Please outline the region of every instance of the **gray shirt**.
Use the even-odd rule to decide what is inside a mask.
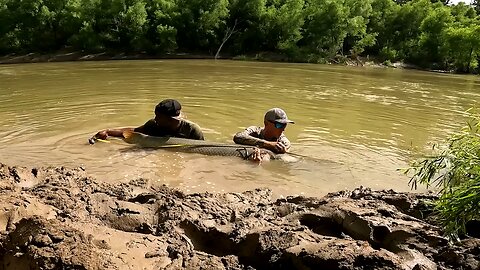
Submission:
[[[257,126],[250,126],[243,131],[236,134],[233,139],[235,143],[239,144],[257,146],[261,147],[265,141],[271,141],[273,140],[266,140],[264,136],[264,128]],[[285,146],[287,150],[291,147],[291,143],[283,133],[277,139],[272,141],[281,142]]]

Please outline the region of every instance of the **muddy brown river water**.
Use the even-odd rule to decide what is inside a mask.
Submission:
[[[409,190],[408,179],[398,169],[406,167],[413,158],[428,152],[433,143],[441,143],[464,123],[466,109],[477,105],[480,98],[480,78],[476,76],[443,74],[419,71],[321,65],[201,60],[140,60],[132,61],[74,62],[0,65],[0,161],[11,165],[32,166],[82,166],[97,179],[112,183],[144,178],[189,192],[206,191],[221,192],[250,190],[257,187],[270,187],[276,196],[290,194],[320,195],[343,189],[351,189],[361,185],[379,189]],[[285,133],[293,143],[292,152],[310,157],[293,163],[271,162],[260,166],[231,157],[214,157],[157,150],[136,149],[118,140],[88,146],[87,139],[100,129],[141,125],[152,116],[154,106],[163,98],[175,98],[182,102],[187,118],[201,125],[207,139],[216,142],[231,142],[234,133],[250,125],[262,125],[264,111],[272,107],[282,107],[296,123],[288,126]]]

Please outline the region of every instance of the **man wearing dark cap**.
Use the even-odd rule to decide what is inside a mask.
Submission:
[[[243,131],[236,134],[233,139],[235,143],[239,144],[256,146],[268,149],[276,153],[284,153],[288,151],[291,145],[290,142],[283,133],[288,123],[294,123],[293,121],[289,120],[285,111],[279,108],[272,108],[265,113],[264,120],[264,127],[254,126],[250,126]]]
[[[136,128],[107,129],[98,132],[93,138],[106,140],[110,136],[123,138],[123,132],[131,130],[152,136],[164,137],[166,136],[192,139],[199,140],[204,140],[203,133],[198,125],[182,118],[181,105],[177,100],[171,99],[165,99],[155,106],[155,118],[149,120],[143,125]]]

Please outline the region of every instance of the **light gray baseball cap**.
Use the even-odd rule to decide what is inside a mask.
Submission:
[[[294,121],[288,119],[287,115],[285,111],[279,108],[272,108],[265,113],[264,120],[267,121],[276,122],[285,124],[290,123],[294,123]]]

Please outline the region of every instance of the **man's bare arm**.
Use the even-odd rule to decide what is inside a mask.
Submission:
[[[108,129],[102,130],[96,133],[94,136],[95,139],[100,139],[105,140],[109,137],[114,137],[123,138],[123,132],[128,131],[134,131],[134,128],[126,127],[128,128],[112,129]]]
[[[255,126],[248,128],[241,132],[239,132],[235,134],[233,139],[235,143],[240,144],[247,145],[256,146],[270,150],[276,153],[284,153],[288,150],[287,149],[279,143],[275,141],[269,141],[255,137],[251,134],[258,135],[256,134],[260,131],[257,131]]]

